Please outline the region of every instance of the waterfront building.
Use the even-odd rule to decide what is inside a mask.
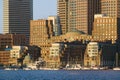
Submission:
[[[30,42],[32,47],[33,45],[36,46],[40,47],[40,51],[41,57],[44,61],[48,62],[49,60],[50,51],[50,47],[52,47],[52,43],[59,42],[64,42],[66,41],[71,42],[76,40],[81,41],[84,43],[90,40],[92,40],[92,36],[91,35],[87,35],[80,31],[74,29],[72,32],[69,32],[63,35],[57,36],[52,36],[53,34],[49,28],[51,29],[52,28],[52,24],[51,26],[52,23],[51,20],[33,20],[35,21],[31,21],[31,30],[30,35],[31,33],[30,38]],[[51,24],[47,24],[50,23],[51,23]],[[49,33],[51,32],[52,34]]]
[[[9,65],[10,53],[10,51],[0,51],[0,64],[7,65]]]
[[[102,41],[103,42],[108,40],[113,42],[111,43],[116,43],[116,42],[119,38],[120,31],[119,30],[119,25],[118,27],[119,22],[117,18],[115,17],[110,17],[103,14],[96,14],[94,18],[95,18],[94,21],[94,25],[92,33],[93,37],[95,41]]]
[[[50,16],[49,15],[48,20],[52,20],[53,22],[53,34],[54,36],[58,36],[61,35],[61,31],[60,20],[58,16]]]
[[[117,58],[119,56],[119,55],[116,57],[117,49],[117,45],[113,44],[100,43],[100,46],[101,50],[100,51],[101,55],[100,66],[103,67],[108,67],[113,68],[111,67],[115,67],[117,66],[115,65],[120,66],[120,62],[119,64],[120,60],[120,59]],[[117,61],[119,62],[116,62],[116,59],[117,59],[119,59]]]
[[[9,51],[10,52],[9,61],[9,65],[13,66],[18,65],[18,59],[21,58],[22,53],[23,54],[26,47],[27,46],[10,46],[12,47],[7,47],[6,46],[5,51]]]
[[[29,43],[30,27],[30,20],[34,19],[33,18],[33,0],[3,0],[3,31],[4,33],[8,33],[12,34],[10,33],[19,34],[25,34],[27,39],[27,43]]]
[[[40,56],[41,58],[41,48],[37,46],[28,46],[28,49],[27,53],[29,53],[31,57],[31,59],[33,62],[38,60],[39,58]]]
[[[6,49],[6,46],[11,46],[15,45],[18,46],[18,45],[22,46],[26,45],[26,36],[22,34],[0,34],[0,47],[3,51],[5,47]]]
[[[99,44],[96,42],[91,42],[87,44],[86,53],[85,51],[84,58],[84,66],[91,67],[96,67],[100,66],[100,57],[99,48]]]
[[[50,42],[51,43],[50,39],[53,35],[53,21],[51,20],[41,19],[39,20],[31,20],[31,22],[30,26],[31,24],[30,29],[30,45],[32,46],[34,46],[32,45],[37,46],[41,48],[41,55],[42,53],[41,57],[44,57],[45,61],[49,56],[48,53],[49,55],[49,47],[51,46]]]
[[[31,62],[31,56],[28,54],[27,54],[24,59],[23,61],[23,65],[26,66],[28,66]]]
[[[84,55],[84,66],[87,67],[91,67],[89,68],[96,67],[114,67],[116,64],[115,59],[116,59],[115,55],[116,57],[117,46],[116,48],[117,45],[104,42],[90,42],[87,46],[86,51]]]
[[[47,63],[49,63],[46,65],[52,68],[59,68],[61,64],[61,56],[64,50],[64,43],[52,43],[52,47],[51,45],[50,50],[49,59]]]
[[[91,0],[93,1],[87,0],[58,0],[58,15],[60,18],[60,22],[62,30],[62,34],[64,34],[68,32],[68,31],[72,31],[73,29],[77,29],[87,34],[92,34],[92,29],[94,18],[94,14],[100,13],[100,0]]]

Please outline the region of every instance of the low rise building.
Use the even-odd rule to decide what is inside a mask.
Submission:
[[[115,61],[116,57],[117,47],[115,44],[111,44],[102,42],[103,43],[94,42],[90,42],[87,46],[86,51],[84,55],[84,66],[87,67],[114,67],[116,64],[116,59]]]
[[[7,65],[9,65],[10,55],[10,51],[0,51],[0,64]]]
[[[84,66],[91,67],[96,67],[100,66],[100,57],[99,48],[99,44],[96,42],[92,42],[88,43],[85,54],[84,55]]]
[[[61,57],[62,53],[64,50],[64,43],[52,43],[52,46],[50,48],[49,61],[48,59],[47,66],[48,66],[52,68],[56,68],[60,67],[61,63]]]
[[[7,47],[5,46],[20,46],[18,45],[22,46],[25,46],[26,44],[26,36],[23,34],[0,34],[0,46],[1,50],[3,50]]]

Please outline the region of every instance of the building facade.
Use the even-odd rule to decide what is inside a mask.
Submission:
[[[61,35],[61,31],[60,20],[58,16],[50,16],[49,15],[48,20],[52,20],[53,22],[53,34],[54,36],[58,36]]]
[[[12,33],[21,34],[25,34],[27,38],[27,42],[29,42],[30,28],[30,20],[34,19],[33,18],[33,0],[4,0],[3,3],[3,32],[6,33]]]
[[[100,65],[100,57],[99,48],[99,44],[96,42],[90,42],[87,46],[86,51],[84,55],[84,66],[91,67],[99,67]]]
[[[59,0],[57,1],[58,7],[57,6],[58,11],[57,9],[57,14],[60,18],[60,22],[62,33],[62,34],[66,34],[64,33],[68,32],[68,1],[70,0]]]
[[[48,20],[42,19],[40,20],[31,20],[30,27],[30,45],[38,45],[42,43],[42,42],[46,42],[45,41],[53,36],[53,21],[52,20]]]
[[[120,18],[120,4],[119,0],[101,0],[101,13],[104,14],[105,14],[110,17],[115,17]]]
[[[94,18],[94,14],[99,13],[100,13],[100,0],[91,0],[93,1],[87,0],[58,0],[58,16],[60,17],[60,21],[63,34],[64,34],[69,31],[72,31],[73,29],[77,29],[81,31],[82,31],[87,34],[91,34],[92,33],[92,29]]]
[[[119,28],[118,24],[119,22],[116,17],[110,17],[106,16],[103,14],[97,14],[99,15],[95,15],[94,23],[93,32],[92,33],[94,34],[92,34],[95,41],[107,41],[108,40],[113,42],[111,43],[116,43],[116,42],[119,38]]]
[[[64,50],[64,43],[52,43],[52,47],[51,45],[50,50],[49,58],[47,66],[51,67],[52,68],[59,68],[61,64],[61,55]]]
[[[118,0],[101,0],[101,13],[107,15],[108,17],[112,17],[117,19],[114,21],[118,21],[116,23],[116,27],[114,29],[118,28],[116,29],[118,30],[115,30],[117,35],[118,41],[120,37],[120,21],[119,23],[120,19],[120,1]]]
[[[7,65],[9,65],[10,55],[10,51],[0,51],[0,64]]]
[[[37,47],[41,48],[41,55],[42,53],[41,57],[44,57],[44,60],[48,60],[46,59],[50,56],[48,55],[49,53],[49,47],[51,46],[50,42],[51,43],[50,39],[53,35],[53,21],[52,20],[48,20],[42,19],[40,20],[31,20],[30,33],[30,45],[33,46],[39,46]]]
[[[22,46],[26,45],[26,36],[22,34],[0,34],[0,47],[3,51],[4,47],[5,49],[7,45],[8,46],[10,47],[14,45],[18,46],[18,45]]]

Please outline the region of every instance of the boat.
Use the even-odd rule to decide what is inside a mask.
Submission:
[[[13,70],[10,68],[6,68],[3,70]]]
[[[112,69],[114,70],[120,70],[120,67],[116,67],[114,68]]]
[[[91,70],[91,68],[89,67],[82,67],[81,70]]]

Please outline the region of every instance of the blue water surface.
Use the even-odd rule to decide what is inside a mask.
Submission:
[[[18,70],[14,71],[16,70],[11,71],[13,70],[9,71],[5,70],[0,70],[0,80],[120,80],[120,71],[106,70],[99,70],[101,71],[97,70],[95,71],[91,70],[81,71],[83,70],[76,71],[68,70],[70,71],[64,70],[54,70],[56,71],[52,70],[29,70],[31,71],[27,70],[26,71],[24,70]]]

